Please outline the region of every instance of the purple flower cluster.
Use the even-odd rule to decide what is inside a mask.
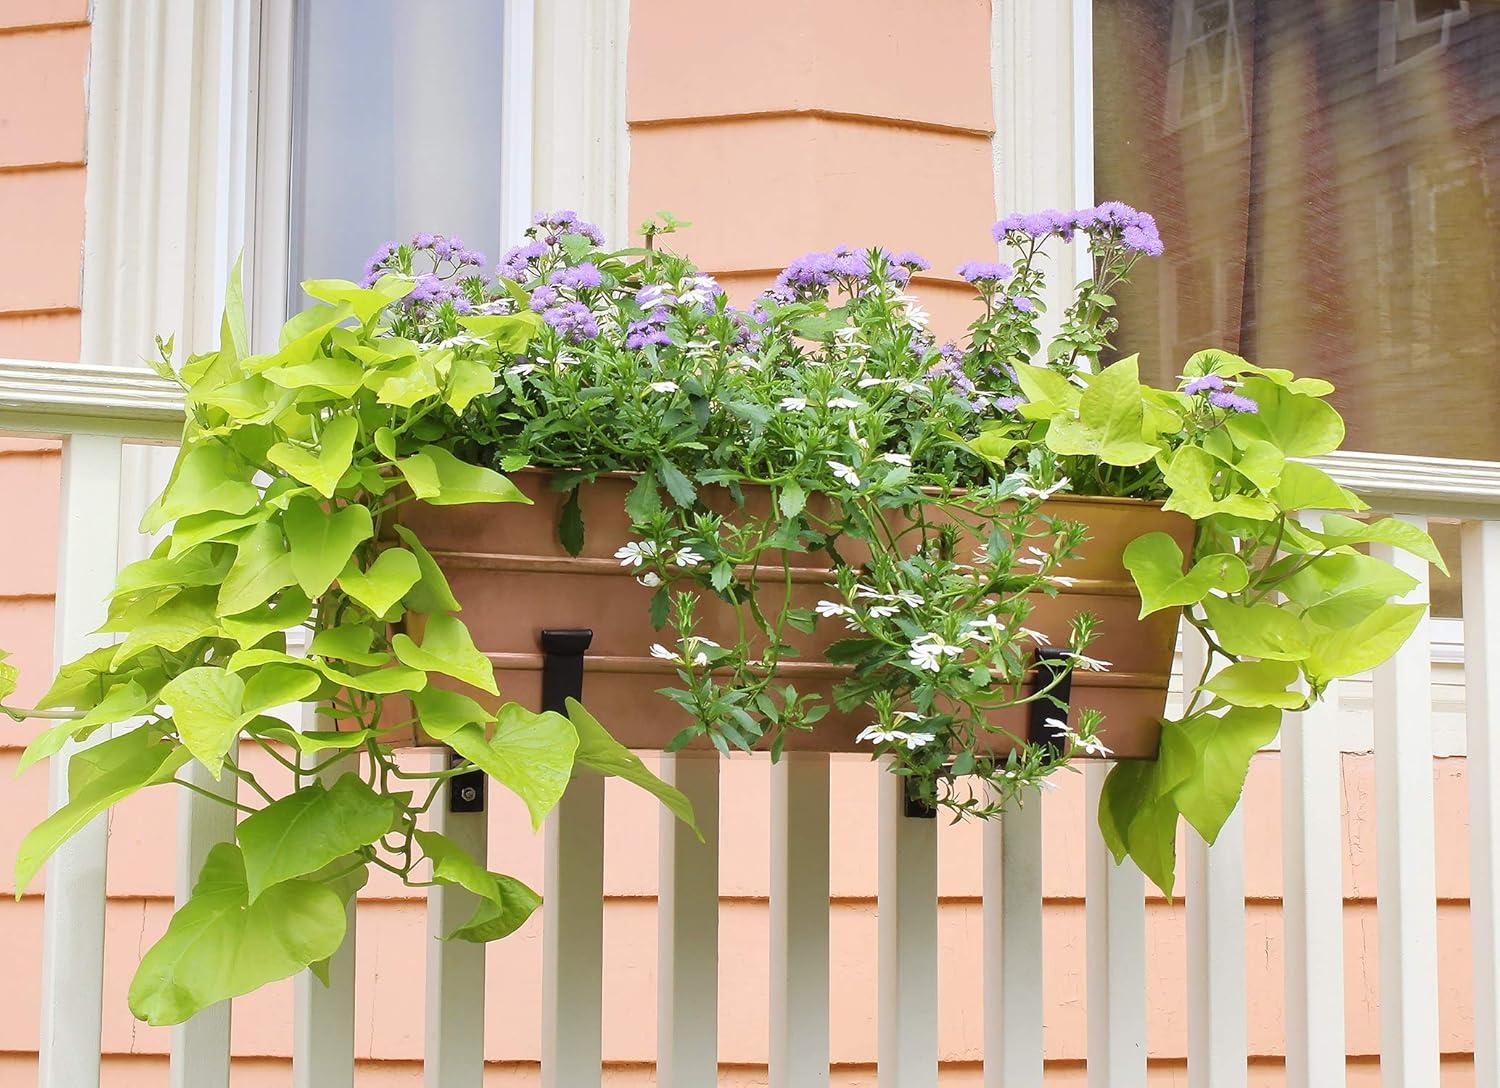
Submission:
[[[1207,402],[1214,407],[1241,414],[1253,414],[1258,412],[1258,404],[1254,400],[1233,392],[1231,384],[1218,374],[1209,373],[1188,381],[1182,391],[1191,395],[1206,395]]]
[[[838,280],[863,279],[869,275],[869,264],[865,255],[846,246],[838,246],[830,250],[809,252],[791,262],[775,281],[775,285],[791,296],[824,290]]]
[[[563,234],[579,234],[597,246],[605,245],[604,236],[597,226],[581,219],[575,211],[563,209],[550,212],[538,213],[532,222],[534,226],[547,232],[546,243],[550,245],[555,244]]]
[[[968,283],[991,290],[1001,282],[1014,276],[1014,267],[1004,262],[968,261],[958,267],[957,274]]]
[[[665,327],[670,319],[670,314],[665,306],[658,306],[643,318],[633,322],[627,327],[625,345],[628,350],[640,350],[650,345],[669,346],[673,343]],[[637,295],[646,293],[645,289]]]
[[[903,251],[889,257],[891,265],[904,268],[910,273],[929,270],[931,265],[928,260],[912,251]]]
[[[1017,310],[1023,313],[1031,313],[1035,311],[1035,304],[1029,297],[1019,294],[1010,296],[1009,300],[1010,304]]]
[[[430,252],[435,261],[450,261],[457,265],[482,266],[487,262],[483,253],[466,248],[461,238],[432,234],[423,232],[414,236],[411,243],[413,250]]]
[[[1149,256],[1159,256],[1164,248],[1156,222],[1151,215],[1117,201],[1107,201],[1095,207],[1066,212],[1051,209],[1032,213],[1018,213],[1007,216],[995,223],[992,232],[995,241],[1018,240],[1022,236],[1036,240],[1055,235],[1066,241],[1071,239],[1075,231],[1097,234],[1108,233],[1117,235],[1128,250]]]
[[[1258,403],[1247,397],[1226,390],[1209,393],[1208,402],[1215,407],[1238,413],[1246,413],[1253,414],[1258,412]]]
[[[524,282],[532,277],[535,264],[548,254],[549,248],[544,242],[532,241],[510,248],[502,257],[496,271],[499,276],[518,282]]]
[[[549,325],[554,328],[568,341],[575,344],[598,338],[600,330],[597,321],[588,307],[579,302],[564,302],[542,311],[543,320]]]
[[[950,341],[937,348],[938,361],[928,368],[926,372],[928,378],[945,378],[962,398],[968,400],[977,391],[977,387],[964,371],[962,363],[963,354],[956,344]]]
[[[560,295],[556,288],[545,285],[537,286],[531,293],[530,302],[530,309],[538,313],[543,312],[554,305],[559,301]]]
[[[600,287],[603,281],[601,272],[596,265],[590,262],[585,262],[575,266],[559,269],[553,272],[549,278],[550,283],[557,286],[571,289],[596,288]]]
[[[395,270],[390,265],[390,261],[397,253],[399,249],[399,244],[392,239],[381,244],[372,254],[365,264],[360,286],[366,288],[373,286],[383,272]]]

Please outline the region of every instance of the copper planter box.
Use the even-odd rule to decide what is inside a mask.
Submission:
[[[511,477],[535,503],[434,507],[418,503],[401,506],[398,512],[443,566],[477,646],[492,659],[503,698],[539,707],[543,658],[537,643],[543,628],[590,628],[594,637],[584,665],[583,701],[621,742],[635,749],[662,749],[688,722],[685,713],[655,690],[677,682],[671,663],[649,656],[652,642],[672,643],[671,631],[655,631],[647,617],[650,593],[613,554],[633,536],[623,504],[633,481],[626,476],[602,478],[579,493],[586,529],[583,554],[570,557],[558,542],[556,528],[565,495],[551,490],[547,473],[523,471]],[[1046,504],[1049,514],[1090,526],[1081,556],[1059,570],[1077,581],[1054,598],[1038,594],[1028,625],[1062,644],[1074,614],[1089,611],[1101,618],[1100,636],[1087,653],[1113,663],[1108,673],[1074,671],[1070,717],[1075,724],[1080,707],[1093,707],[1107,715],[1100,734],[1118,758],[1155,758],[1179,618],[1177,609],[1138,619],[1139,599],[1120,558],[1127,543],[1148,531],[1167,531],[1187,554],[1195,528],[1190,519],[1140,500],[1060,497]],[[813,636],[797,635],[800,658],[784,662],[779,674],[802,690],[831,693],[843,670],[820,659],[822,648],[848,633],[838,620],[822,620]],[[863,708],[847,714],[835,709],[811,731],[788,734],[785,749],[842,752],[870,749],[853,739],[871,720]],[[819,555],[793,555],[796,605],[809,607],[824,597],[835,597]],[[733,610],[707,594],[699,611],[699,633],[727,645],[737,638]],[[992,720],[1015,735],[1025,735],[1028,720],[1024,707],[997,712]],[[997,734],[994,749],[1004,752],[1013,742]],[[764,491],[747,501],[764,504]]]

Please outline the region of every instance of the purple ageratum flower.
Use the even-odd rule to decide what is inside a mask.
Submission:
[[[1153,223],[1149,228],[1138,224],[1125,227],[1122,232],[1122,240],[1127,248],[1147,256],[1156,257],[1164,253],[1164,245]]]
[[[640,350],[650,345],[667,346],[672,345],[672,339],[665,329],[659,324],[649,320],[642,320],[631,323],[627,329],[625,347],[629,350]]]
[[[994,408],[1000,411],[1013,411],[1026,401],[1021,397],[1015,396],[1001,396],[995,398],[993,402]]]
[[[561,209],[550,212],[538,213],[533,220],[533,226],[549,231],[548,243],[554,243],[563,234],[571,233],[582,235],[595,245],[603,246],[604,242],[603,234],[597,226],[581,219],[576,211],[568,209]]]
[[[971,285],[992,287],[1014,275],[1014,267],[1004,262],[968,261],[958,267],[957,274]]]
[[[928,260],[912,251],[902,251],[889,258],[892,265],[905,268],[910,272],[926,271],[932,266]]]
[[[1009,297],[1009,304],[1022,313],[1031,313],[1035,311],[1035,304],[1029,297],[1020,294],[1016,294]]]
[[[568,342],[579,343],[597,338],[599,334],[599,326],[591,311],[580,302],[566,302],[553,307],[543,312],[542,317],[546,323],[559,331]]]
[[[1189,381],[1182,391],[1188,394],[1194,395],[1225,390],[1226,384],[1225,379],[1216,374],[1207,374]]]
[[[470,249],[461,249],[453,257],[458,264],[478,267],[486,264],[486,257],[482,252]]]
[[[575,289],[596,288],[602,285],[602,275],[598,267],[589,261],[573,267],[555,270],[550,277],[549,282],[558,286]]]
[[[1253,414],[1258,412],[1258,403],[1249,398],[1226,390],[1212,392],[1208,396],[1208,402],[1215,407],[1238,413],[1244,413]]]
[[[504,254],[496,270],[498,275],[511,280],[523,281],[531,278],[533,264],[548,254],[548,246],[538,241],[535,241],[513,247]]]
[[[543,312],[557,303],[560,297],[558,292],[554,287],[543,285],[532,290],[530,301],[530,308],[536,312]]]
[[[413,303],[438,302],[448,297],[449,293],[448,286],[437,276],[431,273],[425,273],[416,277],[415,285],[412,291],[404,299]]]

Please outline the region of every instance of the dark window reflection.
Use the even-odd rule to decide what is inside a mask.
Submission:
[[[1171,381],[1190,352],[1205,346],[1226,345],[1257,362],[1324,376],[1337,384],[1336,402],[1350,423],[1346,448],[1448,457],[1500,459],[1500,84],[1500,0],[1095,0],[1097,193],[1155,212],[1169,249],[1121,298],[1120,349],[1141,352],[1144,370]]]

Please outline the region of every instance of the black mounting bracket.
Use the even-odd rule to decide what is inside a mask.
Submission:
[[[538,639],[543,655],[541,710],[566,713],[565,700],[569,697],[582,698],[583,656],[591,643],[593,632],[589,629],[543,629]],[[455,776],[450,782],[448,811],[454,813],[475,813],[485,811],[486,775],[481,771],[476,770]],[[450,767],[462,762],[463,758],[452,752],[450,756]]]
[[[1028,741],[1046,747],[1055,758],[1065,750],[1066,736],[1056,727],[1047,723],[1050,718],[1066,722],[1068,705],[1071,698],[1072,672],[1069,662],[1071,655],[1066,651],[1058,649],[1038,649],[1032,683],[1032,694],[1037,694],[1056,680],[1048,694],[1029,703]]]

